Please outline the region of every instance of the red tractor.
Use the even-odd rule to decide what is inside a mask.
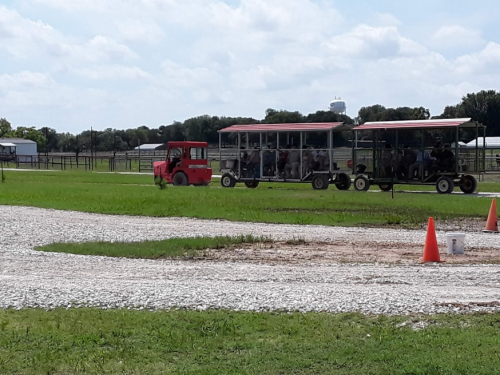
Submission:
[[[167,184],[172,184],[175,186],[186,186],[190,185],[199,186],[203,186],[208,185],[211,181],[212,173],[212,169],[208,167],[207,150],[208,146],[206,142],[178,141],[168,142],[166,161],[154,162],[154,178],[155,184],[162,188]]]

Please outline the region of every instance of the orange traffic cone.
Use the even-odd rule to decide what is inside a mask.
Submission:
[[[485,230],[482,231],[485,232],[493,232],[497,233],[499,232],[498,227],[498,221],[496,203],[496,199],[493,199],[489,213]]]
[[[425,244],[424,249],[423,257],[421,262],[441,262],[439,252],[436,235],[435,230],[434,221],[432,217],[430,217],[428,222],[428,226]]]

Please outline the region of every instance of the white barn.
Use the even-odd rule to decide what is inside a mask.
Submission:
[[[18,157],[18,160],[22,162],[27,162],[36,161],[38,157],[37,147],[37,143],[31,140],[24,139],[20,138],[0,138],[0,144],[7,144],[12,146],[8,146],[9,152],[15,149],[15,153]],[[8,147],[4,147],[5,151]]]
[[[481,147],[483,146],[483,139],[485,142],[485,148],[489,148],[500,149],[500,137],[485,137],[485,140],[481,137],[477,139],[478,146]],[[466,147],[471,148],[475,148],[476,146],[476,140],[472,140],[474,141],[469,142]]]

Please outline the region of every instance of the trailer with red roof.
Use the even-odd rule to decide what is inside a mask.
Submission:
[[[474,193],[477,188],[477,180],[473,175],[482,175],[485,171],[485,144],[477,141],[481,135],[484,140],[486,127],[470,118],[460,118],[458,119],[440,119],[368,122],[354,128],[353,157],[352,173],[356,176],[354,180],[354,188],[359,191],[366,191],[374,184],[384,191],[390,190],[397,184],[424,185],[435,185],[437,192],[443,194],[452,192],[457,185],[464,194]],[[476,147],[472,148],[461,147],[463,139],[476,139]]]
[[[311,183],[313,188],[317,190],[327,189],[332,182],[339,190],[347,190],[351,187],[350,169],[348,162],[351,158],[352,145],[349,137],[353,127],[340,122],[330,122],[328,123],[300,123],[235,125],[219,130],[219,149],[220,171],[222,172],[221,185],[226,188],[233,187],[238,183],[243,183],[249,188],[256,188],[260,182],[280,182]]]

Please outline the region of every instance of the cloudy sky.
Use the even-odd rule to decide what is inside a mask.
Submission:
[[[142,125],[156,127],[200,115],[245,116],[262,119],[267,108],[299,111],[305,114],[327,109],[330,100],[340,97],[347,102],[347,114],[354,118],[361,107],[380,103],[386,107],[423,106],[430,109],[432,115],[440,115],[445,105],[457,104],[467,92],[500,88],[500,8],[497,0],[371,0],[367,1],[295,0],[0,0],[0,115],[16,126],[48,126],[60,131],[76,133],[85,129],[132,128]]]

